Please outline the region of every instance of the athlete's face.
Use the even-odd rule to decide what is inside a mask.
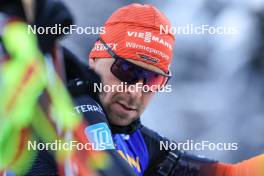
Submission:
[[[139,118],[148,104],[149,104],[150,100],[154,94],[153,92],[148,92],[136,91],[136,88],[131,86],[130,89],[125,89],[124,91],[117,91],[116,89],[112,91],[102,92],[99,93],[99,97],[102,104],[106,112],[111,123],[115,125],[124,126],[128,125],[135,120]],[[101,59],[89,59],[89,64],[92,69],[100,76],[103,84],[108,86],[117,85],[121,84],[121,81],[113,75],[110,69],[115,59],[106,58],[106,59],[99,58]]]

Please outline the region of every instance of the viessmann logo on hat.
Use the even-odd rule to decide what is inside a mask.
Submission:
[[[171,50],[172,50],[172,45],[166,41],[154,35],[150,32],[139,32],[131,31],[127,31],[127,35],[130,37],[133,37],[140,38],[144,39],[144,42],[148,42],[149,43],[153,41],[154,42],[155,42],[159,43],[163,45]]]

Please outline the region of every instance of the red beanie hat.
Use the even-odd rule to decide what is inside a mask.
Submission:
[[[131,4],[121,8],[114,12],[110,18],[106,22],[104,26],[105,28],[105,33],[100,35],[101,39],[118,55],[129,60],[129,61],[134,63],[145,68],[164,74],[168,73],[170,64],[172,60],[173,52],[173,44],[175,39],[173,35],[169,33],[160,33],[160,28],[161,26],[170,28],[171,26],[169,21],[158,9],[151,5]],[[100,41],[97,41],[90,54],[88,58],[111,58],[106,49]]]

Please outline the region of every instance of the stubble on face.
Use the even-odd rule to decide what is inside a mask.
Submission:
[[[125,92],[112,91],[108,92],[100,92],[99,95],[100,100],[106,112],[108,119],[112,124],[120,126],[127,126],[140,117],[150,100],[153,95],[154,94],[150,92],[146,93],[140,92],[131,92],[127,91]],[[92,68],[96,73],[98,73],[101,78],[103,85],[116,85],[121,84],[121,81],[116,78],[110,71],[111,66],[115,59],[107,58],[105,59],[98,59]]]

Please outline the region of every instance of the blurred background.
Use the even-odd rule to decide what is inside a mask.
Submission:
[[[184,26],[191,24],[197,26],[205,24],[212,26],[232,26],[237,29],[237,33],[233,35],[213,35],[209,34],[199,35],[175,34],[176,42],[174,48],[174,59],[171,69],[173,73],[173,77],[170,82],[172,89],[172,93],[158,93],[141,118],[145,125],[157,131],[162,135],[179,142],[190,140],[197,142],[204,140],[216,143],[238,142],[238,151],[190,151],[194,153],[225,162],[237,162],[264,152],[264,35],[264,0],[213,0],[198,0],[194,1],[188,0],[167,1],[155,0],[140,0],[136,1],[130,0],[63,0],[70,9],[75,18],[75,23],[79,26],[102,26],[106,20],[116,9],[130,3],[146,3],[153,4],[165,14],[174,26]],[[62,41],[63,44],[83,60],[87,60],[87,56],[97,38],[97,35],[81,35],[73,34]]]

